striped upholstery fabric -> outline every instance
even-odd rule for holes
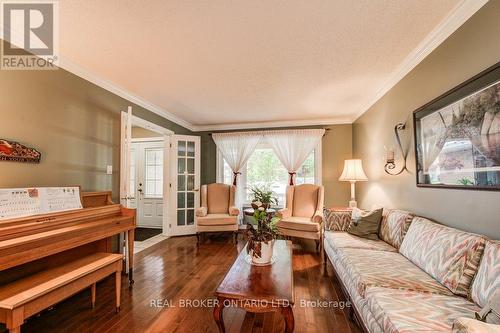
[[[456,319],[460,317],[474,318],[474,312],[480,310],[478,306],[462,297],[441,295],[400,290],[394,290],[383,288],[368,288],[366,295],[366,300],[368,306],[385,333],[450,332],[453,324]]]
[[[405,211],[392,209],[387,211],[383,218],[381,222],[379,233],[379,237],[386,242],[396,248],[399,249],[409,227],[415,214]]]
[[[473,301],[481,307],[485,306],[495,290],[500,290],[500,242],[496,241],[487,241],[482,259],[477,273],[471,288],[471,297]]]
[[[325,230],[338,231],[347,231],[350,225],[351,221],[351,217],[352,209],[346,209],[324,208],[324,220]]]
[[[393,252],[397,252],[397,249],[383,241],[379,240],[372,240],[355,236],[346,232],[336,232],[327,231],[325,234],[325,241],[330,243],[333,247],[340,248],[352,248],[383,251]]]
[[[391,209],[384,218],[379,235],[381,240],[376,241],[360,238],[341,231],[327,231],[324,235],[324,247],[327,255],[368,331],[375,333],[451,332],[453,326],[454,332],[477,332],[469,326],[461,324],[465,322],[475,323],[471,319],[488,301],[494,291],[500,288],[500,241],[487,241],[484,237],[443,226],[421,217],[414,217],[411,213]],[[487,329],[495,328],[491,324]]]
[[[415,291],[426,293],[432,293],[449,295],[453,295],[448,289],[440,284],[432,277],[420,269],[399,253],[375,251],[349,248],[339,249],[338,254],[351,280],[360,296],[364,298],[368,287],[382,287]]]
[[[468,318],[458,318],[454,323],[452,327],[452,333],[500,333],[500,325],[495,325],[482,322],[474,319]]]
[[[485,245],[485,241],[484,237],[444,226],[421,217],[415,217],[406,235],[400,248],[400,253],[402,254],[416,265],[429,274],[457,295],[467,296],[469,292],[471,282],[473,277],[477,271],[479,264]]]
[[[359,313],[364,326],[368,329],[370,333],[382,333],[383,331],[368,307],[365,300],[361,297],[357,291],[357,288],[349,276],[343,262],[342,257],[338,255],[338,253],[329,243],[325,243],[325,251],[337,274],[347,290],[350,300],[355,304],[353,304]]]

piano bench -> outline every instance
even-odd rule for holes
[[[115,277],[116,309],[118,313],[120,308],[121,276],[123,255],[119,254],[107,253],[95,253],[54,268],[48,269],[6,285],[0,286],[0,322],[5,323],[10,333],[20,333],[20,328],[25,319],[53,305],[90,286],[91,290],[92,308],[95,304],[96,282],[114,273]]]

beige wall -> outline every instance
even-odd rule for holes
[[[146,129],[141,127],[133,126],[131,132],[132,139],[133,138],[151,138],[162,137],[163,135],[159,133]]]
[[[37,149],[42,153],[41,164],[34,164],[0,161],[0,188],[39,186],[81,185],[83,190],[113,190],[115,201],[118,196],[119,179],[120,115],[118,110],[125,110],[129,104],[133,106],[133,113],[145,119],[170,129],[179,134],[191,134],[191,132],[161,117],[63,70],[51,71],[0,71],[0,138],[16,141]],[[113,165],[113,175],[106,175],[106,165]]]
[[[350,198],[350,183],[338,181],[343,169],[344,160],[352,158],[352,125],[333,125],[328,127],[330,130],[326,132],[322,142],[322,172],[323,184],[325,188],[325,206],[330,207],[347,206]]]
[[[415,164],[413,144],[412,111],[487,68],[500,61],[500,1],[494,0],[486,5],[421,63],[353,124],[353,151],[355,157],[362,158],[369,182],[357,184],[358,194],[358,201],[362,207],[369,207],[373,204],[381,204],[385,206],[410,210],[448,225],[470,231],[484,234],[500,240],[500,192],[417,188],[415,180]],[[409,147],[408,164],[409,171],[399,176],[389,176],[384,173],[383,165],[384,146],[396,146],[393,131],[394,124],[406,121],[408,126],[405,134],[405,146]]]

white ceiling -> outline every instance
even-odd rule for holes
[[[166,0],[61,0],[60,5],[60,51],[63,67],[193,130],[352,122],[444,39],[484,4],[487,0],[291,0],[283,1],[261,0],[216,0],[210,1]]]

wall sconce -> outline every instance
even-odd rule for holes
[[[407,123],[399,123],[394,127],[394,131],[396,138],[397,142],[403,158],[403,166],[399,171],[395,171],[396,167],[395,150],[392,148],[386,149],[386,163],[384,169],[387,174],[392,175],[398,175],[402,173],[406,168],[406,154],[404,153],[400,138],[399,132],[405,129]]]

